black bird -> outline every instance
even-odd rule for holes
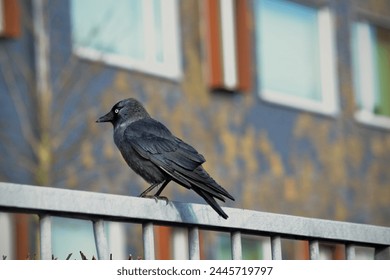
[[[132,98],[121,101],[114,105],[110,112],[98,119],[97,122],[112,122],[114,129],[114,141],[130,168],[152,185],[139,196],[144,197],[155,188],[160,187],[153,197],[158,197],[170,181],[174,181],[187,189],[191,189],[203,198],[218,214],[227,219],[228,215],[224,212],[215,200],[215,198],[225,202],[225,198],[234,199],[228,192],[217,183],[204,169],[202,165],[205,161],[204,157],[200,154],[191,146],[175,136],[161,123],[150,117],[150,116],[141,103]]]

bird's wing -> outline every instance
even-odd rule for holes
[[[205,161],[204,157],[200,154],[191,146],[185,143],[177,137],[173,136],[165,126],[158,122],[152,119],[133,122],[125,131],[125,138],[128,144],[142,157],[149,160],[158,166],[162,170],[173,178],[178,183],[188,188],[192,188],[195,186],[221,200],[225,202],[224,195],[234,200],[230,194],[215,182],[201,166]]]
[[[192,147],[170,133],[170,131],[162,124],[152,119],[146,119],[148,120],[143,120],[132,123],[124,132],[126,141],[131,145],[133,149],[143,157],[152,161],[153,162],[157,161],[166,168],[173,164],[181,167],[187,170],[193,170],[206,161],[204,157],[200,154]]]

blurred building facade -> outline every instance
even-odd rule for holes
[[[226,206],[312,217],[390,226],[390,20],[390,1],[280,0],[221,0],[67,1],[25,1],[1,0],[0,81],[0,181],[130,195],[138,195],[147,185],[128,169],[112,140],[112,128],[108,125],[95,124],[95,120],[119,100],[130,97],[139,99],[153,116],[165,124],[172,132],[192,145],[206,157],[209,173],[235,197],[236,201]],[[0,221],[17,234],[7,234],[8,243],[30,238],[14,256],[20,258],[28,251],[34,251],[34,239],[24,234],[26,226],[34,232],[34,221],[25,217],[10,218],[4,216]],[[165,195],[174,200],[204,203],[197,196],[173,184],[166,188]],[[158,228],[162,258],[172,258],[167,241],[172,233],[168,229]],[[224,257],[224,238],[213,237],[217,250],[203,249],[203,257]],[[111,229],[136,251],[138,244],[131,244],[128,232],[138,233],[139,229],[120,230],[116,225]],[[252,246],[255,258],[262,250],[248,237],[248,248]],[[59,236],[66,234],[60,230],[61,220],[53,224]],[[77,222],[68,222],[77,229]]]

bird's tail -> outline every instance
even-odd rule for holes
[[[188,170],[179,166],[175,166],[176,170],[172,172],[164,169],[172,178],[176,182],[188,188],[192,189],[200,196],[220,215],[226,220],[229,216],[223,211],[216,201],[215,198],[216,198],[224,202],[226,197],[234,201],[233,195],[231,195],[222,187],[204,170],[202,166],[198,166],[195,170]]]
[[[229,194],[226,190],[217,183],[215,181],[200,165],[191,173],[185,174],[187,180],[191,185],[192,189],[206,201],[217,213],[225,219],[229,216],[224,212],[215,199],[216,198],[224,202],[226,197],[234,201],[233,196]]]
[[[225,198],[228,198],[234,201],[235,200],[232,195],[231,195],[212,178],[202,166],[198,166],[192,173],[185,174],[187,178],[188,181],[193,185],[201,189],[205,192],[210,194],[213,197],[217,198],[222,201],[225,202]]]
[[[225,219],[229,218],[228,217],[228,215],[224,212],[220,206],[211,195],[206,192],[202,190],[197,188],[193,188],[193,190],[205,200],[219,215]]]

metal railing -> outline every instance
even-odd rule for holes
[[[109,252],[104,227],[104,221],[118,221],[142,224],[144,255],[144,259],[155,259],[154,233],[153,225],[161,225],[188,228],[189,259],[199,259],[200,255],[199,244],[199,229],[210,230],[230,233],[231,241],[232,259],[242,259],[241,234],[247,234],[270,237],[272,258],[276,260],[282,259],[282,239],[308,240],[309,244],[309,253],[310,259],[319,259],[320,253],[320,242],[328,242],[340,244],[345,244],[346,259],[354,259],[356,245],[375,248],[374,259],[390,259],[390,228],[370,225],[334,221],[268,213],[232,208],[224,208],[230,219],[225,220],[220,217],[207,205],[173,202],[158,201],[134,197],[81,191],[5,183],[0,183],[0,212],[12,212],[38,214],[39,218],[40,230],[40,245],[41,259],[51,259],[52,255],[51,240],[51,216],[57,216],[86,219],[92,221],[96,247],[99,259],[109,259]]]

